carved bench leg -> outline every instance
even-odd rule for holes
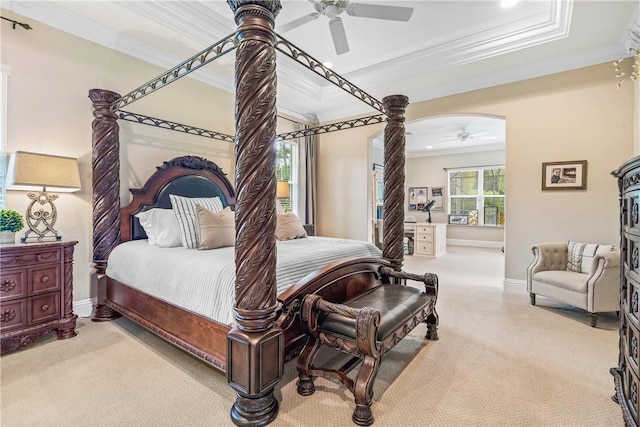
[[[309,396],[315,392],[315,386],[313,382],[314,378],[309,373],[310,368],[319,350],[319,342],[317,338],[310,336],[309,340],[302,350],[297,362],[298,377],[297,386],[297,392],[303,396]]]
[[[425,336],[426,339],[434,341],[439,339],[437,331],[439,323],[439,317],[437,312],[434,307],[432,313],[428,315],[425,321],[427,325],[427,332]]]
[[[379,369],[381,357],[376,357],[365,355],[359,372],[354,385],[354,394],[356,406],[352,415],[352,419],[355,424],[362,426],[370,426],[374,420],[371,409],[371,405],[373,394],[373,386]]]

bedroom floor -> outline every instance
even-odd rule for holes
[[[413,273],[436,272],[441,282],[438,309],[440,317],[439,341],[425,342],[422,338],[426,328],[419,326],[384,358],[374,389],[373,412],[376,426],[623,426],[620,408],[612,401],[613,381],[608,369],[617,364],[618,335],[616,314],[601,315],[598,328],[590,328],[587,313],[541,298],[538,306],[531,306],[526,292],[502,292],[503,256],[499,249],[448,247],[449,253],[437,259],[408,256],[404,268]],[[61,342],[49,337],[30,347],[1,357],[1,426],[231,426],[228,413],[236,396],[223,377],[192,357],[125,319],[100,324],[81,318],[77,337]],[[273,426],[351,426],[352,398],[337,384],[319,378],[315,395],[300,397],[295,390],[295,364],[289,363],[275,393],[282,405]]]

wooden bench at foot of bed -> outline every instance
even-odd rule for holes
[[[427,324],[426,339],[437,340],[438,317],[435,308],[438,287],[437,276],[429,273],[421,276],[395,271],[388,267],[380,267],[381,277],[377,286],[364,293],[350,299],[343,304],[330,303],[317,295],[308,295],[302,301],[302,320],[310,337],[298,360],[298,377],[297,390],[300,395],[307,396],[315,393],[314,377],[320,376],[340,380],[354,395],[356,405],[352,418],[357,425],[367,426],[373,423],[371,408],[374,382],[383,356],[422,321]],[[321,345],[326,345],[340,351],[354,356],[339,370],[316,367],[313,363]],[[403,284],[407,279],[424,282],[425,291]],[[360,362],[361,366],[355,381],[346,375]]]

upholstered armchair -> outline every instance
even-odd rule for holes
[[[609,245],[584,244],[573,242],[556,242],[554,243],[543,243],[532,246],[534,259],[527,271],[527,289],[530,295],[532,305],[536,305],[536,295],[541,295],[586,310],[590,313],[591,326],[595,328],[597,321],[597,313],[619,311],[620,303],[620,251]]]

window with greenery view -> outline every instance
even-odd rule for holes
[[[471,225],[504,226],[505,210],[505,166],[495,166],[486,168],[449,170],[449,203],[448,210],[450,214],[466,215],[470,218],[477,217],[477,222],[469,221]]]
[[[290,198],[280,199],[281,205],[288,211],[292,211],[297,214],[298,196],[298,144],[294,141],[276,141],[276,179],[279,181],[285,181],[289,182]]]

